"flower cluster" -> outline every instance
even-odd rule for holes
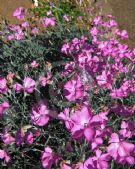
[[[83,35],[74,38],[70,40],[63,40],[63,44],[59,53],[64,55],[71,60],[64,65],[64,71],[61,65],[56,65],[61,67],[56,74],[51,65],[45,75],[36,76],[39,68],[41,69],[39,61],[34,59],[31,63],[27,63],[29,69],[33,70],[31,74],[26,71],[23,75],[19,76],[19,72],[7,73],[7,76],[0,75],[0,116],[1,120],[0,141],[1,141],[0,158],[5,164],[9,165],[13,163],[14,156],[17,148],[21,158],[35,156],[40,162],[43,168],[50,169],[54,167],[62,169],[109,169],[111,164],[115,162],[120,165],[135,165],[135,146],[134,142],[135,132],[134,115],[135,77],[135,69],[134,65],[135,61],[135,50],[130,49],[127,44],[123,44],[121,40],[129,38],[126,30],[119,30],[118,25],[112,15],[108,15],[106,18],[99,16],[94,19],[92,27],[88,33],[92,38],[91,42],[89,36]],[[25,11],[21,6],[13,14],[16,18],[22,21],[21,25],[13,25],[8,28],[13,32],[8,37],[8,41],[17,40],[21,40],[27,38],[26,34],[29,24],[25,19]],[[57,22],[55,17],[49,15],[41,19],[43,28],[55,27]],[[59,97],[63,99],[58,101],[60,104],[53,103],[53,99],[57,100]],[[36,26],[32,31],[35,35],[39,32]],[[57,132],[57,127],[63,125],[60,129],[65,132]],[[50,85],[54,89],[49,96]],[[58,72],[61,80],[56,78]],[[75,151],[78,155],[73,157]],[[69,20],[65,15],[64,19]],[[38,93],[41,96],[39,100]],[[62,102],[71,104],[64,104]],[[57,137],[59,134],[61,138]],[[41,72],[45,71],[44,68]]]

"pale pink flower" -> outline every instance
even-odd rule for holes
[[[12,83],[14,76],[15,78],[15,73],[9,72],[6,77],[7,81],[11,82]]]
[[[43,85],[45,87],[47,83],[47,78],[43,76],[41,76],[39,77],[39,81],[42,87]]]
[[[121,38],[123,39],[127,39],[129,37],[128,34],[127,30],[122,30],[121,33]]]
[[[115,30],[115,34],[116,34],[122,38],[123,39],[127,39],[128,37],[128,32],[125,30],[119,31],[121,30],[117,29]]]
[[[122,87],[118,89],[113,89],[110,94],[110,95],[113,99],[120,98],[127,97],[129,93],[128,92],[129,88],[124,88]]]
[[[29,23],[26,21],[24,22],[23,23],[22,21],[21,26],[25,28],[29,27]]]
[[[52,15],[52,11],[50,10],[49,11],[48,10],[46,14],[48,15],[46,16]]]

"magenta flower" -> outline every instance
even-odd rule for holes
[[[19,20],[23,20],[25,16],[24,17],[25,11],[23,7],[21,7],[17,8],[13,13],[13,16],[17,18]]]
[[[111,111],[112,111],[118,115],[125,117],[131,117],[129,116],[133,115],[134,111],[132,107],[128,107],[119,105],[117,105],[113,107],[112,106]]]
[[[39,66],[39,62],[38,64],[36,60],[33,60],[32,64],[31,62],[31,67],[33,68],[37,68]]]
[[[24,77],[26,78],[22,81],[24,82],[23,85],[24,91],[29,92],[27,93],[32,93],[35,87],[35,83],[36,84],[34,80],[28,77]]]
[[[21,84],[17,83],[16,83],[13,85],[13,89],[18,92],[23,91],[23,86]]]
[[[50,119],[50,117],[57,117],[57,113],[55,111],[49,110],[48,106],[46,101],[41,100],[39,103],[35,104],[32,108],[32,110],[30,114],[31,119],[33,124],[40,126],[43,126],[47,124]]]
[[[63,18],[66,22],[69,22],[71,19],[69,15],[64,15]]]
[[[10,41],[14,40],[15,38],[14,34],[11,34],[7,36],[7,39]]]
[[[65,45],[64,43],[61,49],[61,52],[67,54],[69,53],[70,47],[69,43],[65,43]]]
[[[102,23],[102,17],[100,16],[98,16],[94,18],[93,23],[94,25],[98,25]]]
[[[109,169],[109,165],[108,162],[110,159],[110,155],[106,153],[107,154],[102,154],[102,151],[100,150],[96,150],[96,156],[91,157],[89,158],[85,161],[84,166],[86,166],[86,169]]]
[[[91,28],[90,32],[92,36],[96,36],[99,32],[97,28],[98,27],[95,27]]]
[[[60,158],[57,154],[54,153],[52,149],[48,146],[46,147],[45,148],[43,154],[42,152],[41,160],[43,168],[47,169],[51,169],[53,163],[56,163],[57,165],[57,163]]]
[[[70,112],[69,108],[65,108],[63,112],[62,112],[58,115],[59,119],[63,120],[65,122],[66,128],[70,131],[71,130],[73,126],[73,122],[70,117]]]
[[[92,150],[94,150],[99,146],[103,144],[103,139],[100,137],[95,137],[92,142],[91,145]]]
[[[121,131],[120,129],[119,134],[125,138],[132,138],[135,134],[135,125],[133,121],[129,121],[125,122],[127,121],[122,121],[121,126]]]
[[[4,111],[10,107],[8,102],[4,101],[6,102],[1,103],[0,106],[0,118],[4,117],[3,116]]]
[[[107,147],[107,151],[114,159],[120,163],[124,164],[127,163],[131,164],[135,164],[135,160],[133,156],[135,149],[135,145],[131,143],[127,142],[122,139],[120,139],[118,134],[114,133],[111,136],[110,140],[109,141],[110,145]]]
[[[51,82],[52,75],[49,71],[49,73],[47,73],[47,77],[43,76],[41,76],[39,77],[39,81],[42,87],[43,85],[45,88],[46,84],[50,84]]]
[[[113,99],[120,98],[127,97],[129,93],[128,92],[128,87],[127,89],[123,89],[122,87],[118,89],[113,89],[110,94],[110,95]]]
[[[43,85],[45,87],[47,83],[47,78],[43,76],[41,76],[39,77],[39,81],[42,87]]]
[[[33,138],[33,133],[29,131],[26,133],[25,132],[24,140],[26,144],[31,145],[32,144],[34,139]]]
[[[111,89],[112,87],[113,81],[111,72],[109,72],[103,71],[102,74],[96,77],[98,85],[101,87],[108,88],[106,89]]]
[[[7,151],[0,149],[0,159],[5,159],[3,160],[7,163],[9,163],[11,159],[8,153],[7,152]]]
[[[117,29],[116,28],[115,33],[123,39],[127,39],[129,36],[128,37],[128,32],[125,30],[119,31],[121,30]]]
[[[80,78],[78,76],[77,78],[69,81],[64,85],[64,96],[65,96],[67,100],[72,101],[74,101],[81,98],[83,96],[84,92],[84,87]]]
[[[48,28],[46,27],[52,26],[53,28],[56,24],[56,20],[55,17],[50,17],[52,18],[46,17],[44,17],[43,20],[43,27]]]
[[[27,22],[22,22],[21,26],[25,28],[29,27],[29,23]]]
[[[34,35],[38,35],[39,33],[39,29],[36,27],[34,27],[31,31],[32,34]]]
[[[1,137],[3,142],[7,145],[11,144],[11,143],[15,142],[15,138],[11,136],[11,134],[6,131],[1,135]]]
[[[14,35],[16,40],[20,40],[24,39],[25,35],[23,31],[22,30],[21,28],[20,30],[16,31]]]
[[[18,92],[23,91],[23,90],[28,93],[32,93],[34,91],[36,83],[33,79],[29,77],[25,77],[23,81],[23,85],[19,84],[20,83],[16,83],[13,85],[13,89]]]
[[[71,119],[74,125],[73,126],[71,129],[71,134],[72,132],[73,137],[77,139],[77,138],[81,138],[82,136],[86,136],[85,137],[87,141],[91,141],[93,138],[95,134],[95,130],[94,130],[93,126],[91,126],[89,125],[91,120],[93,116],[92,117],[92,113],[89,107],[85,106],[84,105],[80,111],[76,111],[71,117]]]
[[[7,93],[8,90],[7,85],[7,80],[5,78],[1,77],[0,78],[0,93],[4,93],[3,94]]]

